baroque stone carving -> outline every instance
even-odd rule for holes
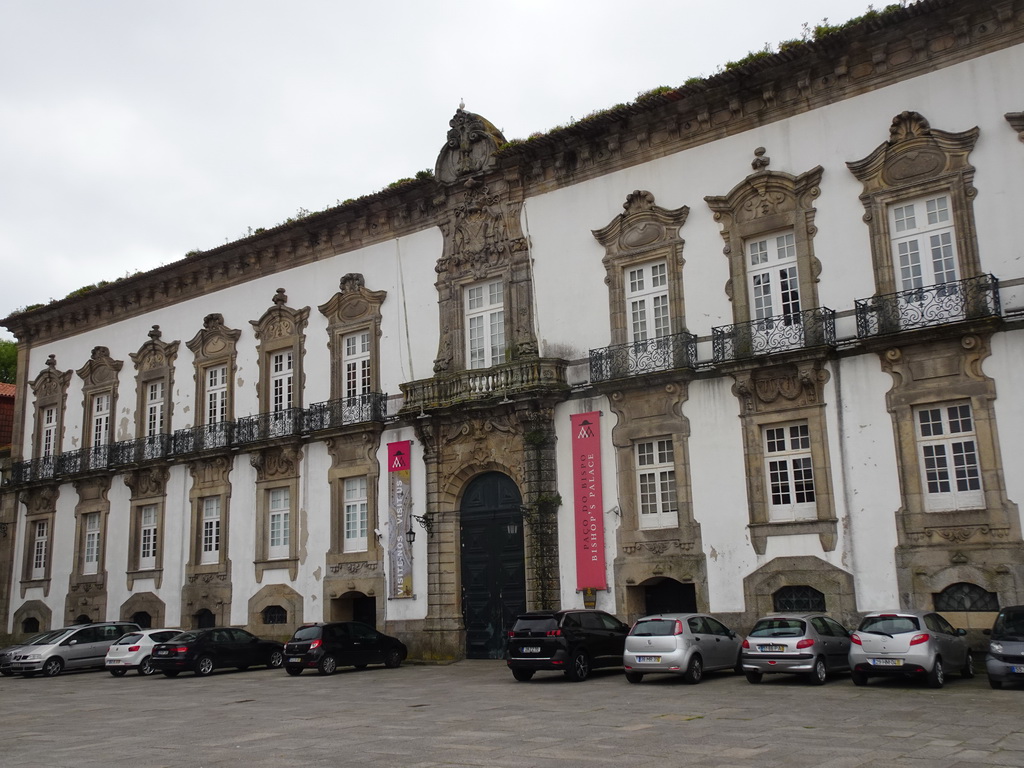
[[[450,121],[446,143],[439,154],[435,167],[435,179],[444,184],[451,184],[465,177],[485,169],[496,150],[507,141],[497,128],[482,116],[464,110],[464,104],[460,106]]]
[[[272,447],[251,454],[250,463],[257,471],[257,481],[263,481],[294,477],[297,473],[297,468],[302,456],[300,450],[284,447]]]
[[[131,489],[133,498],[142,498],[160,496],[165,494],[166,483],[170,476],[169,468],[155,466],[142,469],[126,474],[123,479],[125,485]]]

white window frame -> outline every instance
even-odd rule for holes
[[[112,394],[108,391],[94,394],[91,401],[91,420],[92,436],[91,447],[96,448],[110,444],[110,426]]]
[[[289,349],[269,353],[271,412],[278,413],[289,410],[293,407],[294,400],[293,395],[294,351]]]
[[[206,425],[220,424],[226,421],[228,416],[228,366],[224,364],[207,366],[203,372],[205,387],[204,395],[205,399],[205,411],[204,416]]]
[[[36,520],[33,524],[32,556],[31,579],[36,580],[44,579],[46,575],[49,547],[49,520]]]
[[[368,329],[343,336],[343,390],[345,399],[356,398],[371,392],[371,354],[370,333]]]
[[[164,433],[165,389],[165,383],[162,379],[146,383],[146,422],[145,437],[153,437]]]
[[[57,408],[54,406],[47,406],[42,410],[40,419],[41,423],[40,454],[42,458],[47,458],[51,457],[55,454],[56,450]]]
[[[925,510],[931,512],[983,509],[985,504],[977,436],[972,407],[967,401],[923,405],[914,409],[914,423]]]
[[[466,360],[468,369],[480,369],[506,363],[504,305],[504,283],[499,279],[469,285],[464,288],[465,323],[466,333]]]
[[[267,490],[267,498],[268,513],[267,522],[267,559],[285,559],[290,557],[290,536],[291,496],[289,487],[280,487]]]
[[[221,558],[222,526],[221,496],[209,496],[201,499],[201,517],[199,537],[200,563],[206,565],[219,563]]]
[[[788,229],[760,235],[744,242],[748,285],[750,293],[751,320],[766,320],[777,317],[786,325],[800,325],[802,307],[800,293],[799,269],[794,229]]]
[[[348,552],[366,551],[368,547],[368,509],[367,480],[366,476],[344,478],[343,486],[343,551]]]
[[[675,471],[674,446],[671,436],[635,442],[634,452],[636,469],[637,505],[640,529],[667,528],[678,526],[678,504]]]
[[[157,504],[147,504],[138,508],[139,522],[139,548],[138,569],[143,570],[152,570],[156,568],[157,561],[159,514]]]
[[[98,573],[101,547],[101,516],[99,512],[92,512],[82,515],[81,522],[83,529],[83,542],[81,571],[83,575],[94,575]]]
[[[671,335],[671,320],[668,287],[668,270],[666,261],[658,261],[624,268],[624,294],[625,298],[628,336],[631,343],[643,342],[649,339],[665,337]]]
[[[817,519],[817,494],[815,483],[809,424],[806,420],[762,425],[762,444],[764,452],[767,508],[769,522],[781,522],[811,520]]]
[[[959,267],[951,195],[947,192],[893,202],[888,205],[889,230],[895,282],[898,291],[902,291],[959,281]]]

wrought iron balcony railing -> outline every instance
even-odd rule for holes
[[[531,358],[482,369],[466,370],[401,385],[404,397],[403,413],[415,412],[423,409],[449,406],[457,403],[494,397],[508,397],[521,393],[556,389],[568,391],[565,361],[560,359]]]
[[[234,444],[241,445],[276,438],[299,435],[303,432],[304,418],[304,411],[299,408],[290,408],[270,413],[263,413],[242,418],[235,423],[234,436]]]
[[[207,451],[230,448],[233,440],[234,422],[223,421],[221,422],[177,430],[174,434],[172,446],[172,455],[183,456],[202,453]]]
[[[988,273],[958,281],[937,284],[855,301],[857,333],[860,338],[888,335],[897,332],[982,318],[1000,316],[1001,310],[998,279]]]
[[[109,465],[113,467],[139,464],[167,457],[171,453],[172,439],[171,434],[159,434],[128,441],[117,442],[110,446]]]
[[[367,393],[357,396],[313,404],[306,411],[306,428],[312,432],[355,424],[371,422],[382,422],[386,415],[386,396],[382,393]]]
[[[834,346],[836,341],[834,310],[823,307],[795,313],[773,316],[728,326],[720,326],[712,329],[713,345],[713,359],[715,363],[743,359],[799,349],[823,346]]]
[[[52,479],[56,475],[57,463],[60,456],[51,456],[20,462],[13,463],[11,476],[13,484],[22,484],[40,480]]]
[[[684,332],[677,334],[589,350],[591,382],[600,382],[673,369],[692,368],[696,365],[696,335]]]

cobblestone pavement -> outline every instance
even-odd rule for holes
[[[972,680],[950,679],[942,691],[899,680],[875,680],[859,689],[844,675],[816,688],[790,677],[768,677],[758,686],[735,674],[710,674],[695,687],[673,677],[656,676],[628,685],[620,671],[600,671],[583,684],[570,683],[557,674],[540,672],[530,683],[516,683],[501,661],[465,661],[450,665],[406,665],[398,669],[342,670],[329,678],[310,673],[291,678],[281,670],[220,671],[208,678],[112,677],[104,672],[65,673],[55,679],[0,678],[0,766],[13,768],[220,767],[273,768],[324,766],[482,766],[506,768],[626,765],[633,768],[776,766],[1024,766],[1024,688],[990,689],[983,672]]]

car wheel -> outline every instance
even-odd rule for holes
[[[138,675],[147,676],[153,675],[156,671],[152,664],[151,657],[148,656],[143,659],[138,668]]]
[[[337,659],[332,655],[328,654],[323,656],[318,664],[318,673],[322,675],[331,675],[337,670]]]
[[[122,668],[110,668],[108,670],[111,675],[115,677],[122,677],[126,675],[128,669]]]
[[[165,670],[161,673],[166,677],[171,678],[177,677],[179,673],[179,670]]]
[[[534,670],[526,669],[513,669],[512,672],[514,679],[521,682],[526,682],[532,679],[534,675]]]
[[[932,670],[927,674],[927,681],[928,687],[937,689],[943,687],[944,681],[944,668],[941,658],[936,657]]]
[[[1002,681],[989,678],[989,684],[992,689],[999,690],[1004,686]]]
[[[282,650],[273,650],[270,655],[266,666],[271,669],[279,669],[283,664],[284,657]]]
[[[214,661],[208,656],[201,656],[195,663],[194,671],[197,676],[207,676],[211,674],[214,669]]]
[[[402,657],[401,652],[397,649],[389,650],[385,656],[384,663],[385,667],[391,669],[399,667],[402,661]]]
[[[961,671],[961,677],[968,679],[973,678],[975,674],[974,661],[970,652],[968,650],[966,657],[965,664]]]
[[[42,670],[42,674],[47,677],[54,677],[58,675],[63,671],[64,663],[62,659],[58,657],[50,657],[44,664]]]
[[[851,681],[857,686],[865,686],[868,681],[868,676],[866,672],[855,670],[851,670]]]
[[[285,668],[288,675],[293,676],[299,676],[302,672],[302,667],[297,667],[289,666]]]
[[[643,673],[633,672],[626,672],[625,675],[627,682],[634,684],[638,684],[642,681],[643,677]]]
[[[825,660],[819,656],[816,660],[812,671],[808,679],[811,684],[816,685],[821,685],[825,684],[827,677],[827,669]]]
[[[570,681],[575,682],[580,682],[584,681],[589,677],[591,669],[589,658],[586,652],[581,650],[577,650],[571,655],[569,666],[565,672]]]
[[[700,655],[694,654],[691,658],[684,675],[684,680],[690,684],[696,684],[700,682],[703,676],[703,662]]]
[[[763,678],[763,674],[759,671],[746,671],[745,676],[748,682],[752,684],[757,684],[761,683]]]

